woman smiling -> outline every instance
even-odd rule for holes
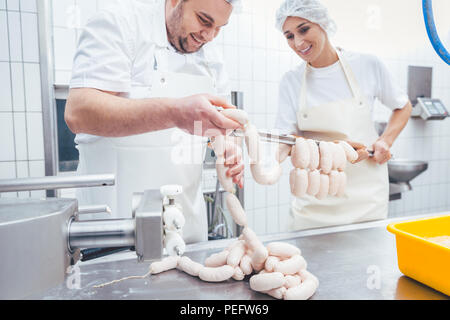
[[[285,133],[298,135],[306,138],[325,141],[346,140],[359,151],[357,163],[346,167],[347,189],[345,198],[329,197],[323,201],[310,196],[294,199],[291,208],[292,220],[288,228],[295,230],[346,224],[386,218],[388,211],[389,188],[387,162],[391,157],[390,148],[408,122],[412,107],[407,96],[395,82],[384,64],[376,56],[347,51],[334,47],[329,39],[336,31],[336,25],[330,17],[327,9],[318,0],[287,0],[281,6],[276,14],[277,27],[284,35],[289,46],[304,63],[285,74],[280,84],[279,105],[276,128]],[[374,104],[377,99],[392,110],[392,115],[385,131],[380,137],[376,133],[372,115]],[[373,157],[369,157],[369,150],[373,152]]]

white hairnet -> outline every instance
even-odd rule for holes
[[[310,21],[319,25],[328,35],[330,37],[334,35],[337,29],[335,22],[330,18],[327,8],[318,0],[285,0],[284,2],[277,11],[276,16],[276,26],[281,32],[285,22],[288,17],[299,17]]]

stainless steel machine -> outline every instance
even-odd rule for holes
[[[128,219],[119,219],[80,221],[79,215],[107,210],[106,206],[99,206],[80,208],[76,199],[0,199],[0,299],[20,299],[59,284],[64,281],[68,268],[80,261],[106,255],[120,250],[129,249],[135,251],[138,261],[149,261],[159,259],[166,253],[182,255],[186,247],[181,236],[184,220],[181,208],[173,198],[182,192],[181,186],[164,186],[159,190],[148,190],[134,195],[132,217]],[[0,192],[8,192],[106,186],[114,185],[114,175],[95,176],[53,177],[6,180],[0,180]]]
[[[431,67],[413,66],[408,66],[408,92],[409,98],[413,106],[412,117],[415,118],[421,118],[424,120],[443,120],[449,117],[449,113],[441,100],[436,98],[432,98],[432,88],[433,70]]]

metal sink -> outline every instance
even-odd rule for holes
[[[423,161],[419,161],[400,159],[396,159],[388,161],[389,179],[390,183],[408,183],[422,173],[428,169],[428,163]]]
[[[418,161],[402,159],[393,159],[388,162],[388,167],[390,187],[390,200],[396,200],[401,199],[401,193],[412,190],[410,182],[419,175],[428,169],[428,163],[423,161]]]

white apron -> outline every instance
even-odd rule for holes
[[[365,221],[385,219],[388,212],[389,188],[387,164],[379,165],[369,160],[354,165],[348,164],[345,171],[348,179],[345,198],[328,197],[322,201],[308,195],[302,198],[295,198],[292,203],[289,230],[299,230],[355,223]],[[309,65],[306,65],[301,89],[299,110],[297,114],[298,127],[303,132],[305,137],[313,139],[329,141],[346,139],[362,143],[370,148],[378,137],[371,116],[371,110],[364,96],[348,63],[338,50],[339,59],[353,94],[353,98],[333,102],[311,108],[306,107],[307,77]]]
[[[188,243],[203,241],[208,239],[206,207],[202,190],[202,172],[203,162],[206,152],[206,138],[188,134],[177,128],[121,138],[103,138],[93,143],[79,145],[80,159],[77,173],[82,174],[91,174],[114,173],[116,178],[115,186],[98,188],[79,189],[77,196],[81,205],[86,204],[108,204],[112,210],[112,218],[132,218],[132,193],[151,189],[159,189],[162,185],[175,184],[183,186],[183,193],[175,199],[181,205],[186,219],[186,223],[183,229],[183,238]],[[202,93],[215,94],[213,78],[185,73],[196,68],[187,64],[176,73],[169,72],[166,49],[157,49],[155,55],[155,70],[152,74],[151,87],[132,87],[128,99],[141,99],[155,97],[179,98]]]

